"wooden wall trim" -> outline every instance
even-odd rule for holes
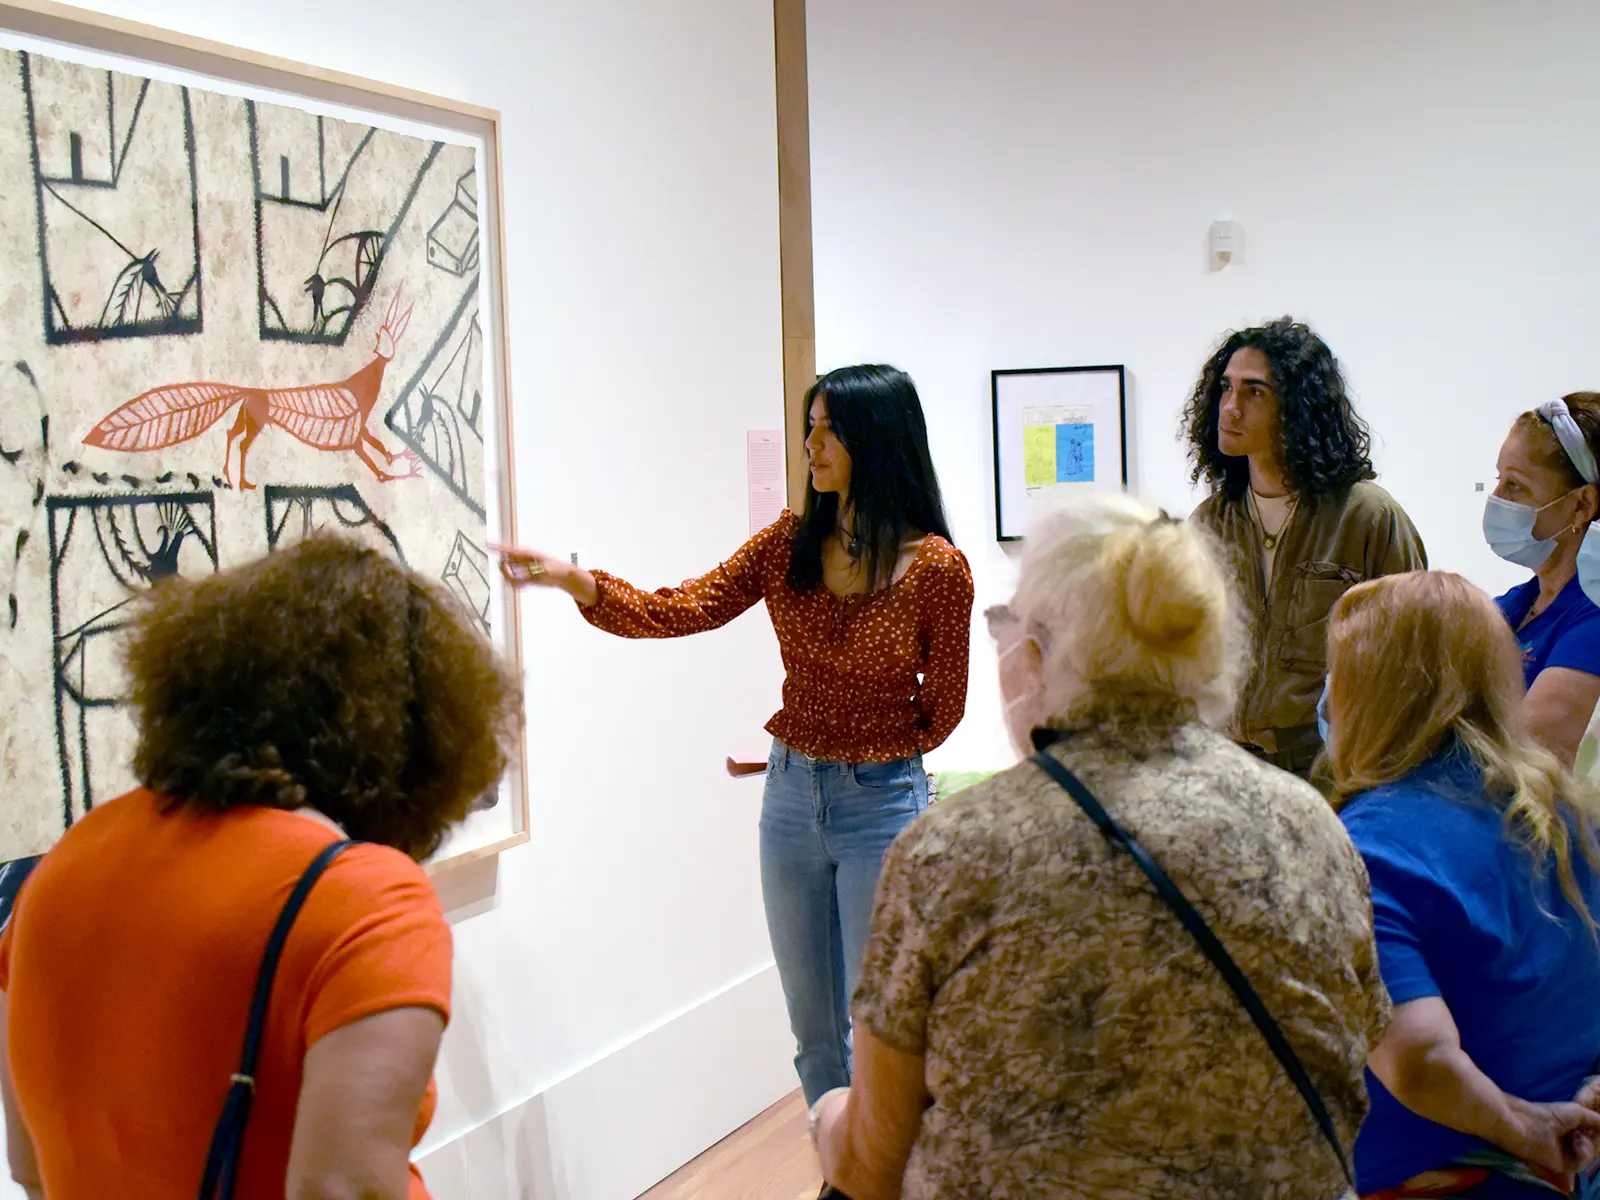
[[[807,481],[806,461],[803,446],[805,431],[804,397],[816,376],[805,0],[774,0],[777,107],[777,130],[785,431],[789,506],[797,510],[803,507]]]

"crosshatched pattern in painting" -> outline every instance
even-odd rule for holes
[[[52,496],[47,501],[54,645],[53,678],[57,748],[62,766],[62,817],[65,824],[124,789],[97,790],[96,763],[115,758],[131,736],[131,724],[123,702],[124,678],[117,645],[137,596],[150,586],[178,574],[191,575],[217,568],[213,494],[156,491],[125,495]]]
[[[365,542],[377,549],[391,553],[402,562],[407,560],[391,528],[371,511],[353,484],[335,486],[301,487],[267,486],[264,492],[267,546],[272,550],[319,530],[332,530]]]
[[[121,648],[140,596],[169,576],[196,577],[248,560],[317,529],[336,529],[435,576],[483,628],[490,623],[484,431],[486,394],[475,151],[473,147],[212,91],[0,47],[0,259],[12,268],[0,275],[0,771],[0,862],[43,851],[84,811],[133,786]]]
[[[386,416],[385,423],[416,457],[435,473],[480,520],[485,516],[482,371],[483,337],[478,315],[475,286],[463,295],[462,302]]]
[[[40,56],[19,55],[15,64],[26,106],[33,189],[37,199],[38,259],[42,283],[45,340],[53,344],[121,337],[197,333],[202,327],[195,145],[188,89]]]
[[[476,544],[466,532],[458,531],[440,579],[475,618],[486,633],[489,629],[492,596],[488,547]]]
[[[395,235],[443,145],[279,106],[246,102],[253,173],[261,337],[340,346],[367,303]]]

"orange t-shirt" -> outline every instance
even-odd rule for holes
[[[231,1075],[238,1067],[250,1003],[266,941],[298,877],[336,833],[305,815],[253,806],[216,814],[184,808],[162,813],[158,797],[142,789],[96,808],[71,828],[28,878],[0,943],[0,988],[9,996],[7,1043],[16,1093],[41,1166],[46,1194],[58,1200],[126,1195],[183,1198],[194,1196]],[[346,1024],[396,1007],[429,1007],[448,1018],[452,938],[431,882],[413,861],[391,848],[360,844],[339,855],[312,889],[287,941],[275,980],[236,1189],[238,1200],[282,1200],[304,1056],[311,1043]],[[431,1082],[418,1115],[415,1137],[419,1141],[433,1114],[436,1092]],[[426,1190],[414,1168],[409,1200],[427,1200]]]

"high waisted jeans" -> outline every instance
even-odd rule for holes
[[[829,1090],[850,1083],[849,1004],[856,985],[869,929],[882,857],[900,831],[929,804],[927,779],[920,756],[891,763],[852,764],[815,760],[775,742],[768,767],[760,829],[762,889],[769,932],[797,1048],[796,1067],[808,1105]]]

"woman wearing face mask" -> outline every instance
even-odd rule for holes
[[[970,568],[950,539],[920,402],[910,377],[890,366],[854,366],[821,376],[808,397],[809,484],[804,515],[786,512],[719,568],[678,588],[646,593],[605,572],[593,572],[528,551],[504,551],[502,571],[511,582],[559,587],[573,597],[592,626],[629,638],[679,637],[716,629],[765,599],[786,668],[782,710],[766,727],[775,736],[761,818],[762,885],[769,931],[798,1049],[796,1066],[808,1102],[850,1081],[848,1006],[865,942],[882,855],[902,828],[927,806],[928,786],[921,756],[946,740],[964,714],[973,590]]]
[[[826,1179],[857,1200],[1141,1196],[1196,1200],[1331,1200],[1347,1188],[1340,1161],[1243,1005],[1130,856],[1115,848],[1043,765],[1029,761],[941,802],[911,825],[886,856],[855,1012],[856,1082],[817,1104],[814,1130]],[[1309,785],[1251,755],[1217,730],[1233,711],[1249,640],[1208,533],[1123,497],[1100,496],[1049,513],[1029,530],[1014,600],[989,614],[1012,738],[1024,754],[1040,743],[1171,875],[1246,975],[1310,1076],[1346,1151],[1367,1109],[1362,1066],[1388,1015],[1377,968],[1365,871],[1327,802]]]
[[[1535,577],[1496,600],[1521,644],[1528,693],[1525,717],[1530,732],[1569,767],[1600,697],[1600,611],[1593,597],[1600,596],[1600,536],[1590,532],[1600,508],[1600,481],[1600,394],[1583,391],[1520,415],[1498,454],[1498,484],[1484,511],[1484,534],[1491,548],[1502,558],[1535,571]]]

